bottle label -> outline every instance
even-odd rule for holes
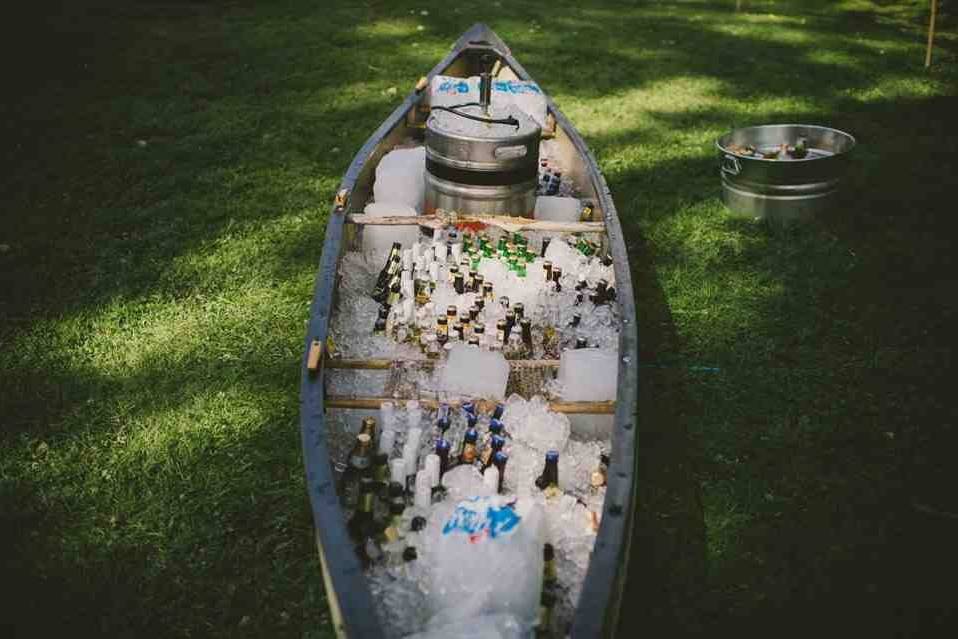
[[[479,543],[487,539],[494,539],[511,534],[521,522],[521,518],[510,504],[484,497],[476,497],[460,502],[451,516],[442,527],[442,535],[465,535],[469,543],[474,544]]]

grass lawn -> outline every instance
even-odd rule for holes
[[[955,413],[950,391],[955,320],[954,189],[958,166],[958,13],[944,7],[933,69],[922,69],[927,1],[813,0],[715,1],[465,3],[458,5],[399,2],[104,2],[34,4],[25,19],[6,21],[2,47],[0,271],[0,563],[7,586],[0,613],[3,636],[330,636],[303,477],[297,418],[299,353],[329,202],[353,153],[404,94],[471,22],[487,20],[582,131],[609,179],[630,243],[641,328],[642,370],[640,508],[625,624],[653,636],[733,631],[739,634],[941,636],[958,625],[952,588],[940,586],[956,573]],[[731,218],[721,206],[713,139],[734,126],[789,121],[820,123],[850,131],[860,140],[844,199],[834,216],[785,231]]]

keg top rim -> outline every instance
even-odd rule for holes
[[[487,142],[521,139],[533,136],[539,137],[541,129],[532,118],[517,108],[491,105],[488,118],[497,119],[505,119],[511,117],[517,121],[518,126],[504,123],[484,123],[460,116],[446,109],[432,111],[427,122],[427,129],[439,135],[460,139]],[[459,108],[456,110],[471,115],[485,117],[482,108],[476,104]],[[453,126],[456,122],[460,126]]]

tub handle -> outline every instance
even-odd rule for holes
[[[722,171],[731,175],[738,175],[741,171],[741,166],[739,160],[734,155],[725,154],[723,158],[721,167]]]

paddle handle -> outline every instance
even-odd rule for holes
[[[938,0],[931,0],[931,8],[927,46],[926,51],[925,66],[927,69],[931,64],[932,51],[935,30]]]

